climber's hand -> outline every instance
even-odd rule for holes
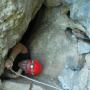
[[[13,61],[8,59],[7,59],[5,63],[5,68],[10,69],[11,69],[13,65]]]

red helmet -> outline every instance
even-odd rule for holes
[[[36,76],[39,75],[42,71],[42,66],[38,59],[34,59],[36,60],[29,60],[20,62],[19,65],[25,72],[27,75],[32,75]]]

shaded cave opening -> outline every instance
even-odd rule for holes
[[[37,28],[36,30],[35,27],[37,24],[37,20],[39,16],[41,17],[43,17],[39,15],[42,13],[44,12],[42,12],[45,7],[46,9],[45,5],[42,5],[38,12],[37,12],[35,16],[31,21],[28,26],[27,29],[23,35],[20,41],[21,43],[28,47],[28,46],[30,43],[31,38],[33,35],[33,34],[37,32]],[[39,17],[39,19],[40,19],[40,18]]]
[[[31,39],[30,39],[33,35],[38,30],[34,29],[34,27],[36,23],[36,20],[37,20],[38,16],[39,15],[41,10],[42,10],[42,8],[45,8],[45,6],[43,5],[41,7],[38,12],[36,13],[35,17],[30,22],[25,32],[21,38],[19,42],[22,43],[26,47],[29,49],[29,46],[31,41],[30,41]],[[0,77],[2,81],[11,79],[7,76],[7,73],[9,73],[9,71],[5,69],[3,74]],[[13,48],[13,47],[9,49],[6,58],[8,58],[10,55]],[[13,67],[13,69],[16,69],[17,70],[18,67],[14,65]],[[30,52],[29,53],[31,58],[31,56]],[[30,77],[35,78],[33,76]],[[24,74],[24,72],[22,74]],[[30,51],[30,50],[29,51]],[[17,63],[18,64],[18,63]]]
[[[46,8],[43,4],[42,6],[37,13],[33,19],[29,24],[26,31],[25,32],[22,37],[20,41],[18,42],[20,42],[28,48],[29,48],[30,43],[32,39],[32,37],[36,32],[37,34],[37,30],[39,30],[34,27],[37,26],[38,26],[39,22],[37,24],[37,22],[40,18],[41,17],[42,18],[44,14],[44,9]],[[31,76],[30,78],[33,78],[42,82],[44,82],[51,85],[57,86],[59,84],[56,85],[56,83],[58,83],[57,79],[56,78],[52,79],[53,78],[48,75],[47,76],[42,74],[39,76],[35,77]],[[12,81],[20,83],[23,83],[23,79],[24,81],[24,83],[29,83],[28,82],[28,80],[24,80],[25,79],[21,78],[17,80],[13,79],[9,79]],[[11,50],[9,50],[8,57],[10,54]],[[17,68],[17,66],[14,66],[14,68]],[[52,88],[50,88],[50,90],[52,90]],[[25,74],[23,73],[22,73],[23,75]],[[37,84],[36,82],[35,84]],[[41,84],[40,86],[42,86]],[[46,86],[45,88],[47,88]],[[41,15],[41,16],[40,17],[40,15]],[[30,51],[30,50],[29,49],[29,51]],[[45,62],[45,64],[46,64],[46,63]],[[7,73],[6,72],[6,74],[7,74]],[[7,78],[6,77],[6,79],[7,79]],[[39,84],[38,83],[38,85],[39,85]],[[48,90],[49,90],[49,89],[48,89]]]

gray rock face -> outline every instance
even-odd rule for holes
[[[61,4],[63,0],[45,0],[44,4],[48,7],[55,6],[57,6]]]
[[[43,88],[37,85],[33,85],[32,90],[45,90]]]
[[[15,43],[19,41],[21,37],[26,30],[27,27],[29,23],[34,17],[37,12],[41,6],[44,0],[34,0],[36,1],[30,0],[16,0],[18,1],[12,0],[8,0],[10,1],[5,0],[1,0],[0,3],[0,74],[2,71],[3,65],[2,65],[4,61],[3,60],[5,56],[7,53],[8,49],[12,47],[14,44],[15,46]]]
[[[89,71],[86,64],[85,64],[83,68],[79,71],[75,71],[70,69],[71,68],[65,68],[62,73],[61,75],[60,73],[59,80],[62,85],[63,89],[74,90],[89,90],[86,88],[90,85],[88,83],[89,75],[88,71],[89,73]]]
[[[70,13],[71,11],[70,16],[74,21],[75,21],[79,22],[81,25],[82,23],[82,25],[85,29],[86,34],[89,36],[90,39],[90,9],[89,11],[90,5],[90,0],[64,0],[67,2],[72,5],[70,7]]]
[[[88,90],[90,89],[89,85],[90,87],[90,64],[89,60],[90,56],[89,54],[85,57],[86,61],[85,65],[83,67],[80,71],[74,71],[72,70],[78,69],[79,59],[78,52],[80,54],[89,52],[90,48],[88,50],[89,44],[87,48],[86,47],[86,43],[81,44],[83,43],[81,42],[77,43],[77,39],[73,36],[66,37],[65,31],[66,27],[77,28],[83,30],[83,28],[80,24],[76,23],[75,23],[66,16],[65,14],[67,10],[67,4],[64,9],[64,6],[63,8],[59,6],[61,4],[62,0],[15,0],[8,0],[10,1],[5,0],[1,0],[0,5],[0,75],[3,71],[4,57],[5,57],[9,49],[19,41],[26,29],[29,23],[35,16],[37,12],[43,3],[48,7],[51,7],[49,8],[43,7],[39,13],[36,23],[34,27],[35,31],[32,36],[29,40],[30,44],[30,48],[31,54],[32,59],[38,58],[41,62],[43,65],[43,74],[41,75],[49,76],[52,80],[52,78],[55,79],[61,72],[63,76],[66,75],[63,79],[63,77],[59,78],[65,83],[61,83],[64,85],[65,88],[65,85],[73,90]],[[34,90],[38,89],[43,90],[45,89],[37,85],[34,85],[32,89]],[[3,86],[9,89],[12,89],[12,82],[10,82],[9,87],[5,86]],[[62,71],[64,67],[66,67],[66,71],[62,73]],[[16,87],[17,88],[21,88],[22,86],[21,84]],[[25,87],[25,90],[28,90],[29,88],[29,84],[28,87]],[[2,90],[2,84],[0,81],[0,87]],[[67,70],[67,61],[69,61],[68,66],[69,66]],[[85,47],[85,51],[83,48],[83,45]],[[82,44],[82,48],[81,46]],[[71,78],[70,76],[71,74]],[[78,86],[77,84],[78,82]]]
[[[36,58],[40,59],[42,63],[44,66],[44,74],[50,75],[52,77],[56,77],[58,74],[62,69],[67,59],[74,59],[76,63],[77,61],[77,40],[73,37],[72,36],[71,40],[67,39],[66,34],[65,36],[65,31],[66,27],[70,26],[74,27],[76,25],[72,23],[65,15],[61,15],[60,11],[60,7],[55,7],[53,8],[48,8],[50,9],[45,8],[42,10],[41,11],[36,22],[35,28],[33,29],[36,29],[36,33],[34,33],[31,39],[32,40],[29,40],[31,44],[30,47],[32,55],[33,60],[35,58]],[[43,17],[40,17],[41,16]],[[75,39],[72,39],[73,38]]]
[[[13,90],[11,89],[16,90],[30,90],[31,85],[30,81],[29,83],[20,83],[13,81],[6,81],[3,85],[3,89],[1,90]]]
[[[60,74],[58,78],[59,78],[59,80],[62,85],[63,89],[74,90],[90,90],[90,53],[86,54],[85,57],[86,63],[85,61],[83,68],[81,70],[77,70],[75,71],[68,67],[67,68],[65,67],[61,74]]]

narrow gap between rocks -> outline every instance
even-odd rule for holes
[[[34,33],[38,30],[34,29],[34,27],[36,23],[37,18],[40,10],[45,6],[43,5],[37,13],[34,18],[29,24],[26,31],[22,37],[20,41],[23,45],[25,45],[29,50],[29,46],[31,41],[30,40],[31,36],[33,36],[33,32]],[[17,68],[16,66],[15,68]],[[30,50],[29,51],[30,53]],[[31,57],[31,56],[30,55],[30,57]]]
[[[31,41],[28,41],[30,37],[33,36],[33,33],[35,33],[36,30],[32,28],[34,28],[34,25],[35,25],[36,19],[37,19],[39,12],[41,10],[41,8],[43,8],[44,6],[43,4],[39,11],[37,12],[37,14],[35,15],[34,19],[29,24],[25,33],[23,35],[21,39],[19,42],[21,42],[22,44],[25,45],[26,47],[29,48],[29,44],[30,44],[29,42]],[[1,77],[3,81],[4,79],[8,80],[9,79],[7,75],[8,72],[7,72],[7,70],[5,70],[5,73],[1,75]],[[6,57],[9,57],[10,53],[11,53],[11,49],[8,51],[8,53]],[[18,81],[18,82],[22,82],[21,78],[20,78],[20,81],[19,80],[14,80],[12,79],[12,81],[15,81],[15,82]],[[17,66],[14,66],[14,68],[17,68]],[[29,82],[26,80],[26,82]],[[3,76],[3,77],[2,77]],[[25,81],[25,80],[24,80]],[[25,82],[24,82],[25,83]]]
[[[33,36],[33,34],[37,32],[37,30],[34,28],[36,23],[36,22],[38,15],[39,14],[40,17],[42,17],[42,16],[40,16],[41,14],[39,13],[41,9],[42,10],[42,8],[46,7],[44,5],[40,9],[33,20],[30,22],[26,31],[22,37],[20,41],[21,43],[23,43],[25,46],[30,47],[28,46],[30,44],[30,41],[31,39],[30,38],[31,38],[31,36]],[[54,85],[55,86],[56,84],[57,83],[56,78],[53,79],[52,77],[49,76],[50,77],[44,75],[43,76],[41,75],[41,77],[34,78],[40,81],[45,82],[47,84],[49,83],[50,85]],[[17,82],[17,83],[28,83],[28,80],[24,80],[21,78],[17,80],[14,80],[12,79],[12,81]],[[38,85],[38,83],[34,83]],[[16,66],[14,68],[17,68]],[[39,85],[39,86],[42,86],[42,85]],[[45,88],[48,88],[48,87],[45,87]],[[42,14],[43,14],[43,11]],[[50,89],[51,90],[52,88]],[[41,19],[39,18],[39,19]],[[28,41],[28,40],[30,40]],[[55,81],[53,82],[53,81]],[[68,15],[69,15],[69,14]],[[7,73],[6,73],[7,74]],[[33,77],[32,77],[33,78]],[[24,81],[24,82],[23,82]],[[30,82],[30,81],[29,81]],[[55,85],[54,84],[55,84]]]

